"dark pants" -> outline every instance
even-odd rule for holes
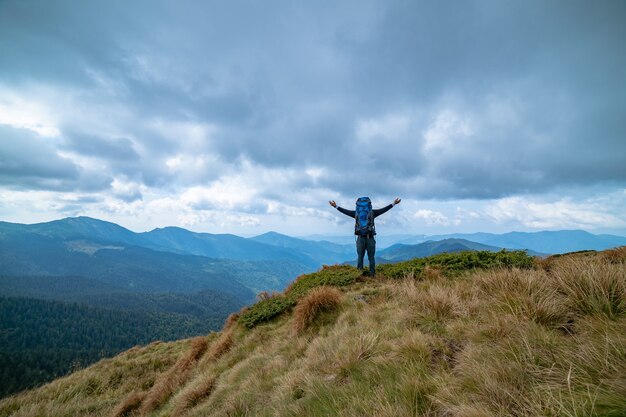
[[[374,237],[358,236],[356,244],[357,250],[358,259],[357,266],[358,269],[363,269],[363,263],[365,252],[367,251],[369,262],[370,276],[375,276],[375,254],[376,242]]]

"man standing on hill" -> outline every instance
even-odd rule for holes
[[[367,197],[360,197],[356,202],[356,210],[348,210],[338,206],[334,200],[329,201],[330,205],[342,213],[350,217],[355,218],[355,234],[357,237],[356,246],[358,258],[357,269],[363,269],[363,263],[365,252],[367,251],[369,262],[370,276],[375,276],[375,250],[376,242],[374,237],[376,234],[374,222],[374,218],[386,212],[401,202],[401,198],[396,198],[393,203],[383,208],[377,209],[372,209],[371,200]]]

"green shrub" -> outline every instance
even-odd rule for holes
[[[407,275],[419,276],[426,266],[435,266],[448,276],[453,276],[463,271],[478,269],[484,269],[502,267],[515,267],[529,269],[533,267],[533,257],[529,256],[525,251],[509,251],[503,250],[498,252],[480,251],[468,251],[456,253],[445,253],[423,258],[416,258],[412,260],[393,264],[387,264],[379,266],[378,270],[381,274],[391,278],[401,278]]]
[[[347,265],[336,265],[334,266],[325,266],[319,271],[311,274],[303,275],[297,278],[285,291],[288,297],[294,298],[298,299],[305,295],[313,288],[321,286],[327,286],[344,287],[353,284],[363,273],[354,267]]]
[[[277,295],[265,300],[260,301],[252,306],[240,316],[239,322],[249,329],[253,328],[258,324],[270,320],[295,306],[299,299],[307,295],[311,289],[322,286],[345,287],[355,282],[361,275],[361,271],[349,265],[337,265],[335,266],[324,266],[320,271],[310,274],[300,276],[287,288],[284,295]]]
[[[254,327],[261,322],[268,321],[294,306],[296,301],[286,297],[283,295],[276,295],[272,297],[256,303],[239,317],[239,322],[249,329]]]

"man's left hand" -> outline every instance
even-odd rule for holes
[[[401,199],[400,198],[396,198],[394,201],[394,205],[396,205],[400,203],[401,201]]]

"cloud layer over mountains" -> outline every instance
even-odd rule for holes
[[[421,227],[494,230],[510,228],[582,228],[626,232],[626,118],[626,78],[622,75],[626,64],[626,4],[613,1],[452,2],[359,1],[314,3],[193,1],[31,2],[11,0],[0,3],[0,217],[27,222],[77,214],[105,217],[139,229],[175,223],[209,231],[278,230],[292,234],[331,231],[340,219],[324,205],[330,197],[348,206],[359,195],[369,195],[382,206],[398,195],[404,198],[403,210],[387,220],[389,229],[417,232]]]

